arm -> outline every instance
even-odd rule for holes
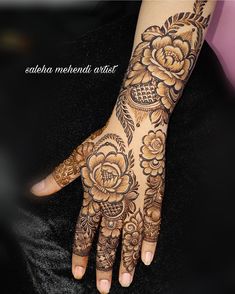
[[[165,166],[165,145],[170,115],[180,97],[194,66],[201,48],[215,2],[210,0],[200,1],[183,1],[166,0],[162,1],[143,1],[140,12],[135,36],[133,50],[128,69],[116,104],[112,114],[105,127],[92,135],[73,151],[70,157],[57,167],[53,173],[33,188],[33,192],[39,196],[51,194],[61,189],[75,179],[81,174],[84,188],[84,199],[76,228],[73,252],[72,268],[74,276],[78,278],[82,278],[87,265],[89,253],[95,233],[99,226],[99,237],[97,247],[97,287],[100,292],[107,293],[111,285],[112,271],[116,250],[119,240],[122,234],[122,254],[119,277],[120,283],[124,286],[128,286],[132,281],[135,267],[141,250],[141,257],[146,266],[151,263],[155,250],[160,227],[161,209],[164,190]]]

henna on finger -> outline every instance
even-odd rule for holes
[[[100,222],[101,216],[100,208],[99,204],[93,201],[90,195],[86,192],[84,193],[83,206],[79,215],[78,220],[75,231],[74,241],[73,248],[73,253],[80,256],[88,256],[88,255],[90,251],[96,230],[97,229]]]
[[[62,163],[58,166],[57,166],[52,174],[55,180],[60,187],[63,187],[67,185],[75,179],[80,175],[80,169],[85,163],[86,159],[93,149],[94,145],[95,144],[91,141],[87,142],[85,142],[76,148],[69,157]]]
[[[128,140],[128,145],[132,142],[134,130],[148,117],[153,127],[157,128],[166,125],[173,110],[177,102],[181,96],[185,85],[192,71],[203,42],[204,31],[209,25],[210,15],[204,16],[204,9],[205,5],[208,1],[195,0],[192,12],[181,12],[169,17],[162,26],[153,25],[146,29],[141,37],[141,41],[135,49],[128,68],[116,105],[116,115],[123,128]]]
[[[123,225],[122,214],[121,216],[116,218],[116,220],[114,217],[110,218],[104,217],[102,220],[97,249],[96,266],[97,270],[104,271],[109,271],[112,269],[115,259],[116,250],[118,245],[119,239],[121,233],[122,225]]]
[[[141,148],[140,161],[140,166],[142,167],[144,175],[148,176],[147,177],[147,188],[145,192],[144,205],[144,240],[150,242],[156,242],[160,230],[161,210],[162,201],[164,190],[164,178],[165,156],[165,145],[166,137],[165,133],[161,129],[156,131],[149,131],[147,135],[144,136],[142,140],[143,144]]]

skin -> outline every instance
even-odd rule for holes
[[[38,196],[52,195],[81,175],[84,191],[84,199],[76,227],[75,234],[72,261],[72,273],[76,279],[81,279],[85,273],[89,254],[95,232],[99,231],[96,268],[97,288],[101,293],[108,293],[111,287],[112,275],[112,268],[118,243],[122,241],[122,254],[119,273],[120,284],[124,287],[128,287],[132,282],[136,265],[140,256],[145,265],[150,265],[153,259],[156,248],[160,228],[162,199],[164,192],[165,170],[165,155],[167,131],[170,116],[178,100],[193,69],[202,45],[211,14],[215,5],[215,1],[176,1],[143,1],[136,30],[134,48],[118,99],[112,114],[105,127],[93,134],[74,150],[70,157],[57,167],[53,173],[32,188],[32,192]]]

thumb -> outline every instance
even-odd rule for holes
[[[93,142],[85,142],[76,148],[69,157],[65,160],[60,165],[55,168],[54,172],[38,183],[32,187],[31,192],[37,196],[44,196],[52,194],[60,190],[67,185],[80,176],[80,168],[85,165],[85,161],[87,157],[93,149]]]
[[[62,187],[57,183],[52,172],[52,174],[48,175],[47,177],[36,184],[31,188],[31,191],[34,195],[39,196],[44,196],[52,194],[62,189]]]

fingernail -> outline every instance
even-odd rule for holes
[[[101,293],[109,293],[110,287],[110,282],[107,280],[100,280],[99,283],[99,289]]]
[[[122,286],[125,287],[129,287],[132,281],[132,276],[128,273],[123,273],[121,276],[121,281],[120,281]]]
[[[145,255],[144,261],[145,265],[150,265],[152,261],[153,257],[153,256],[152,252],[146,252]]]
[[[76,279],[77,278],[82,278],[83,274],[84,276],[85,271],[84,267],[78,266],[76,266],[75,269],[74,274]]]
[[[45,181],[43,180],[41,181],[32,187],[32,190],[36,192],[38,191],[42,191],[45,187]]]

